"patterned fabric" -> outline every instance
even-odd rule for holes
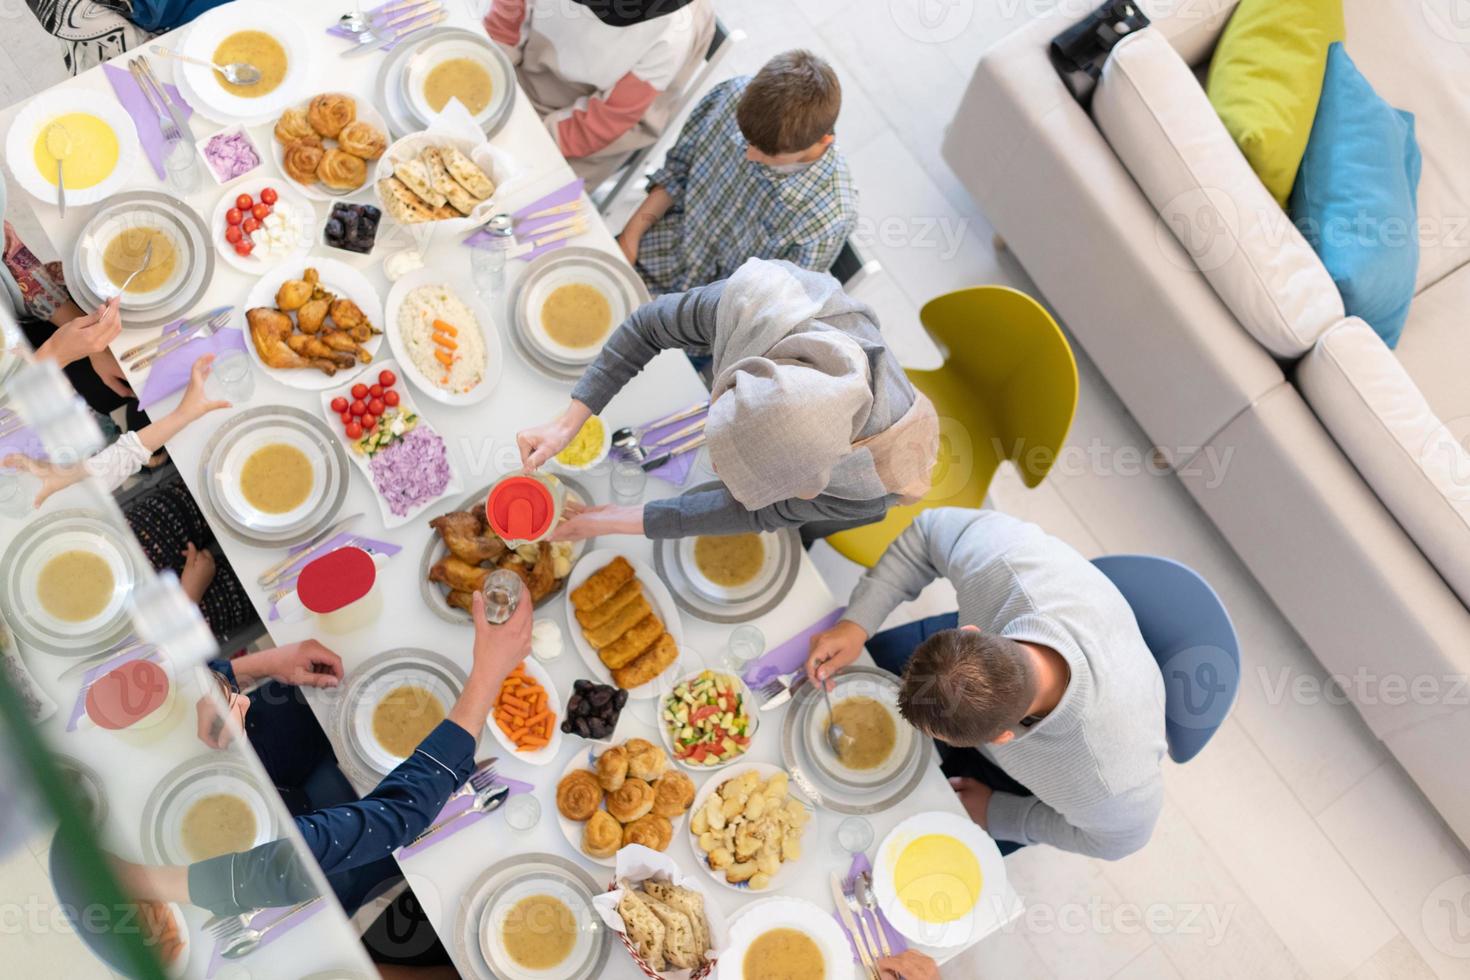
[[[63,42],[63,61],[68,71],[74,76],[116,56],[139,47],[154,35],[132,24],[125,15],[132,8],[128,0],[25,0],[43,29]]]
[[[49,319],[57,308],[70,300],[60,262],[42,263],[26,246],[7,220],[4,225],[4,247],[3,258],[5,267],[19,289],[25,306],[25,312],[36,319]]]
[[[636,267],[653,294],[676,292],[730,277],[748,258],[783,259],[819,273],[829,270],[858,219],[858,196],[844,159],[834,143],[821,158],[798,172],[782,173],[746,159],[747,143],[736,121],[736,106],[750,78],[731,79],[711,90],[695,108],[665,162],[650,178],[650,186],[662,186],[675,200],[671,208],[641,239]]]

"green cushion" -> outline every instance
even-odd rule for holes
[[[1319,102],[1330,44],[1344,39],[1345,31],[1341,0],[1242,0],[1223,32],[1211,64],[1207,85],[1207,94],[1226,127],[1259,177],[1280,204],[1286,206],[1307,146]]]

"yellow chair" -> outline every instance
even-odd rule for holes
[[[939,416],[941,441],[930,492],[918,504],[892,508],[884,521],[831,535],[827,541],[844,556],[869,568],[922,510],[939,506],[980,508],[1001,460],[1010,459],[1029,488],[1041,484],[1063,445],[1075,414],[1078,386],[1075,358],[1065,337],[1049,313],[1031,296],[1004,286],[980,286],[944,294],[928,302],[920,311],[921,322],[946,358],[943,367],[934,371],[906,371],[913,384],[931,399]]]

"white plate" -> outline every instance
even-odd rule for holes
[[[480,112],[471,114],[476,124],[483,126],[494,115],[513,92],[516,81],[512,75],[507,74],[504,60],[496,57],[482,44],[466,39],[449,39],[426,48],[412,56],[402,71],[403,88],[409,107],[423,120],[433,119],[440,112],[430,107],[423,93],[424,82],[434,68],[446,61],[462,58],[473,60],[490,74],[492,90],[490,100]]]
[[[236,314],[237,325],[246,335],[246,348],[257,368],[281,383],[300,390],[321,391],[349,384],[367,369],[378,370],[377,355],[382,343],[382,334],[373,335],[363,346],[375,358],[372,363],[342,370],[332,377],[314,368],[276,369],[266,367],[251,340],[245,310],[258,307],[275,308],[275,294],[285,281],[301,277],[309,266],[318,270],[321,285],[330,292],[349,298],[359,306],[372,324],[382,330],[383,325],[382,300],[373,285],[361,272],[335,259],[313,256],[305,259],[288,259],[274,266],[261,277],[251,289],[244,305]]]
[[[563,734],[560,727],[565,711],[560,695],[550,675],[540,663],[529,657],[523,661],[526,672],[542,686],[546,693],[548,704],[554,712],[551,739],[545,747],[529,752],[518,749],[502,731],[492,714],[486,721],[486,726],[506,751],[516,758],[530,765],[537,766],[546,765],[555,759],[561,747]]]
[[[572,642],[597,681],[615,686],[611,672],[602,662],[584,636],[571,603],[571,594],[594,573],[623,553],[613,549],[600,549],[584,554],[570,572],[564,592],[564,609]],[[690,671],[683,646],[683,633],[677,607],[663,582],[640,560],[623,555],[633,568],[649,602],[680,650],[680,657],[659,675],[679,676]],[[627,693],[630,701],[656,697],[658,693],[658,676]]]
[[[312,200],[329,201],[345,200],[367,192],[372,188],[379,176],[379,165],[383,157],[376,160],[366,160],[366,178],[362,186],[349,190],[339,191],[331,189],[319,182],[308,184],[297,181],[288,175],[284,165],[284,147],[272,132],[269,137],[271,155],[277,171],[282,175],[282,179]],[[318,94],[341,94],[353,99],[356,107],[355,119],[372,124],[387,140],[391,138],[387,124],[378,110],[368,101],[350,93],[328,93]],[[323,145],[328,148],[336,147],[338,141],[323,139]],[[312,100],[299,101],[298,107],[305,111]]]
[[[907,938],[922,945],[945,948],[960,947],[978,940],[1014,917],[1019,911],[1019,903],[1007,880],[1004,863],[995,842],[965,815],[934,810],[908,817],[887,834],[879,845],[873,861],[874,891],[880,907],[894,928]],[[897,861],[906,846],[925,835],[944,835],[956,839],[974,855],[979,866],[982,880],[981,892],[968,914],[943,924],[919,919],[896,892],[894,877]]]
[[[468,233],[477,229],[500,209],[498,202],[504,198],[502,192],[516,176],[519,168],[511,155],[482,138],[473,139],[442,129],[431,128],[404,136],[390,145],[381,158],[378,176],[382,180],[393,175],[395,161],[415,159],[428,147],[453,146],[488,174],[494,186],[491,196],[480,202],[468,216],[421,223],[408,226],[427,235],[437,232]],[[373,190],[386,219],[394,220],[375,182]]]
[[[310,41],[316,37],[318,28],[308,28],[292,13],[289,5],[254,0],[249,3],[229,3],[212,9],[195,18],[174,50],[194,58],[211,61],[220,43],[227,37],[240,31],[260,31],[273,37],[287,53],[287,73],[276,89],[262,96],[246,98],[228,92],[217,82],[213,68],[181,62],[175,65],[176,79],[181,78],[187,86],[187,99],[195,109],[214,121],[223,123],[242,122],[253,124],[271,119],[289,106],[299,101],[311,78],[311,58]]]
[[[695,545],[698,537],[679,538],[677,559],[685,576],[691,585],[711,601],[735,603],[751,599],[768,589],[783,569],[782,554],[778,535],[770,532],[758,533],[763,550],[762,563],[755,577],[742,585],[730,587],[719,585],[707,578],[695,560]]]
[[[385,528],[395,528],[405,525],[448,496],[462,493],[462,484],[449,456],[447,440],[427,420],[416,405],[403,382],[404,373],[401,365],[390,359],[386,361],[374,361],[369,372],[322,392],[320,396],[325,423],[342,445],[346,455],[366,479],[379,506]],[[352,400],[350,389],[357,383],[372,385],[384,369],[395,372],[399,380],[393,389],[399,392],[400,402],[398,407],[401,412],[418,415],[419,421],[416,428],[424,428],[437,434],[445,441],[446,462],[449,467],[449,479],[440,493],[419,503],[402,515],[395,515],[374,481],[370,458],[356,451],[347,436],[339,415],[331,410],[330,402],[339,396]]]
[[[140,144],[130,116],[109,93],[72,87],[59,87],[37,94],[18,112],[7,132],[5,154],[12,173],[21,186],[40,201],[55,206],[57,198],[54,175],[49,179],[41,174],[35,164],[35,142],[56,117],[76,112],[87,113],[100,119],[112,129],[117,139],[119,150],[118,161],[111,174],[90,188],[65,190],[68,207],[92,204],[107,198],[127,185],[140,154]]]
[[[502,375],[504,363],[504,353],[495,319],[473,288],[467,283],[465,274],[452,275],[433,268],[424,268],[405,275],[394,284],[387,296],[384,325],[389,345],[404,374],[426,396],[436,401],[451,405],[473,405],[482,402],[493,393]],[[407,342],[402,337],[399,321],[401,309],[409,293],[422,286],[445,284],[473,312],[484,346],[486,363],[483,377],[478,385],[464,393],[446,391],[423,375],[408,355]]]
[[[176,223],[155,211],[136,210],[113,213],[89,229],[88,236],[96,245],[83,249],[88,268],[84,271],[89,281],[102,295],[110,296],[118,294],[118,285],[107,275],[103,260],[106,249],[117,237],[135,229],[150,229],[158,231],[169,241],[175,252],[175,264],[168,278],[157,288],[144,292],[130,291],[122,296],[119,307],[123,310],[146,310],[166,302],[176,296],[189,277],[191,269],[192,244]],[[142,252],[135,254],[135,261],[141,263]]]
[[[584,832],[585,822],[573,821],[562,815],[558,809],[556,814],[559,825],[565,839],[580,860],[609,868],[615,867],[617,854],[604,858],[590,856],[582,850],[581,844]],[[556,784],[577,769],[586,769],[595,772],[595,763],[598,756],[608,749],[625,743],[627,739],[617,741],[589,743],[587,748],[573,753]],[[678,817],[670,820],[673,831],[666,853],[674,847],[692,811],[692,807]]]
[[[676,758],[673,734],[667,721],[663,715],[665,701],[680,683],[692,680],[708,669],[717,674],[734,679],[743,698],[744,709],[749,722],[747,737],[753,741],[760,724],[760,714],[757,702],[749,688],[736,673],[717,668],[701,668],[682,675],[673,675],[667,671],[660,677],[659,694],[656,704],[656,716],[663,743],[671,762],[691,772],[699,773],[720,770],[740,762],[748,751],[750,746],[730,760],[707,764],[701,764]],[[662,678],[670,678],[665,683]]]
[[[798,875],[798,869],[810,863],[807,859],[818,843],[812,831],[815,819],[814,806],[805,797],[795,779],[790,779],[787,797],[798,799],[813,815],[802,830],[802,856],[795,861],[782,863],[776,873],[772,875],[768,887],[753,893],[747,883],[734,884],[726,880],[724,872],[710,867],[707,855],[700,849],[697,838],[692,831],[686,836],[695,861],[711,878],[723,887],[747,894],[776,893]],[[701,785],[688,814],[696,814],[719,787],[749,771],[758,772],[763,783],[776,774],[787,772],[782,767],[766,763],[747,762],[734,765],[709,778]]]
[[[744,958],[751,944],[764,933],[774,929],[795,929],[805,934],[818,946],[824,961],[824,976],[830,980],[849,980],[854,974],[851,948],[843,931],[828,910],[806,900],[782,896],[770,896],[753,902],[742,908],[730,926],[730,940],[717,962],[717,980],[743,980]]]
[[[224,456],[217,463],[216,504],[238,522],[249,528],[273,534],[284,534],[312,520],[327,490],[328,474],[326,460],[317,454],[317,447],[308,434],[295,427],[284,425],[266,425],[244,433],[229,446]],[[271,444],[289,445],[303,453],[311,464],[313,480],[311,490],[301,504],[291,510],[277,514],[260,511],[246,499],[241,486],[243,468],[254,453]]]
[[[310,200],[305,197],[289,179],[257,176],[244,178],[231,184],[221,195],[209,219],[209,226],[212,242],[222,258],[234,268],[251,275],[261,275],[277,264],[290,261],[301,261],[316,244],[319,232],[317,214]],[[268,259],[254,253],[248,256],[239,255],[225,237],[226,225],[225,216],[241,193],[248,194],[258,203],[260,191],[268,187],[274,188],[278,195],[277,207],[283,205],[291,208],[299,227],[297,246],[288,254],[275,256]]]
[[[237,797],[246,804],[255,820],[255,835],[250,847],[260,846],[272,839],[274,822],[269,803],[257,788],[228,772],[216,772],[203,775],[193,780],[171,800],[169,808],[161,815],[164,830],[163,839],[168,851],[166,858],[170,864],[190,864],[196,859],[185,849],[182,838],[182,826],[185,817],[194,803],[207,796],[225,794]]]
[[[895,777],[908,760],[916,730],[900,716],[897,699],[899,689],[897,683],[887,683],[870,674],[837,674],[830,697],[834,706],[851,697],[867,697],[885,706],[891,715],[895,728],[895,743],[889,755],[882,763],[870,770],[855,770],[842,764],[827,742],[825,733],[829,713],[824,702],[814,704],[807,714],[805,729],[805,742],[807,749],[828,775],[847,785],[868,788],[877,786]]]
[[[80,530],[66,530],[46,536],[28,556],[19,574],[27,607],[34,622],[52,635],[68,635],[80,638],[107,629],[123,611],[134,585],[132,567],[127,559],[112,541],[100,535]],[[41,573],[50,561],[68,551],[83,551],[100,558],[105,562],[113,578],[113,589],[106,605],[96,616],[82,622],[69,622],[54,617],[40,600],[37,590]]]
[[[508,980],[561,980],[565,975],[565,965],[586,963],[592,955],[594,944],[602,939],[599,922],[585,897],[563,880],[551,875],[526,878],[511,885],[502,891],[493,904],[487,905],[481,923],[479,934],[481,952],[497,975]],[[568,956],[554,967],[544,970],[530,970],[519,966],[510,957],[504,946],[503,931],[507,919],[519,901],[534,895],[544,895],[560,900],[573,914],[577,927],[577,938]]]
[[[407,757],[396,756],[380,743],[373,731],[373,715],[377,707],[388,694],[399,687],[411,685],[430,691],[441,703],[446,715],[460,696],[437,674],[406,662],[396,669],[374,679],[358,700],[356,710],[351,721],[352,730],[358,747],[371,763],[384,772],[390,772]]]
[[[569,364],[586,364],[595,359],[610,336],[632,311],[623,283],[608,270],[592,264],[566,263],[550,269],[530,286],[526,302],[529,339],[546,355]],[[552,339],[543,326],[542,311],[547,299],[555,289],[568,284],[583,284],[594,287],[608,302],[611,314],[607,331],[603,338],[591,346],[580,348],[567,347]]]

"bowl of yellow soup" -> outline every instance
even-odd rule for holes
[[[738,912],[731,923],[729,943],[717,962],[717,980],[851,980],[854,976],[851,951],[845,936],[828,908],[795,897],[773,896],[749,904]]]
[[[405,664],[374,679],[371,687],[357,700],[352,720],[354,739],[365,760],[379,773],[387,773],[411,755],[420,742],[444,720],[459,696],[440,674],[412,664]]]
[[[134,583],[132,567],[113,541],[81,530],[66,530],[48,536],[26,557],[24,573],[30,592],[27,612],[50,634],[86,637],[108,629],[122,615]]]
[[[553,265],[525,287],[528,335],[530,340],[542,353],[564,364],[585,365],[595,359],[612,332],[632,312],[634,305],[625,285],[609,270],[597,264],[573,261]]]
[[[497,113],[514,92],[515,81],[512,68],[498,49],[469,38],[451,38],[437,44],[425,46],[410,59],[402,74],[405,98],[410,107],[419,118],[429,120],[442,111],[451,99],[458,100],[477,124],[482,125]]]
[[[237,523],[252,530],[284,535],[314,520],[328,484],[327,461],[307,432],[290,426],[268,424],[237,439],[226,450],[215,471],[217,504]]]
[[[240,2],[214,8],[194,20],[175,48],[182,54],[218,64],[245,61],[261,71],[261,80],[250,86],[233,84],[209,67],[183,62],[176,69],[193,107],[220,122],[257,122],[273,116],[301,99],[311,74],[306,40],[317,34],[300,23],[285,5]]]
[[[6,135],[6,160],[18,184],[38,200],[51,206],[57,202],[57,163],[59,154],[68,207],[96,203],[123,189],[131,177],[140,151],[133,121],[110,94],[78,89],[55,89],[36,97],[17,114]]]
[[[594,958],[603,939],[602,927],[587,898],[564,879],[554,875],[531,875],[506,887],[490,900],[480,924],[480,951],[497,976],[515,980],[538,980],[576,975]]]
[[[880,906],[894,928],[911,941],[929,946],[947,948],[970,944],[1000,927],[1020,913],[1020,903],[1007,880],[1004,865],[995,842],[962,812],[934,811],[913,815],[896,826],[880,843],[873,864],[874,891]]]
[[[166,213],[148,208],[118,210],[89,227],[78,251],[85,265],[82,272],[91,291],[104,298],[119,295],[122,310],[149,310],[176,299],[188,283],[195,246],[182,226]]]
[[[259,787],[228,766],[221,766],[215,772],[201,767],[169,795],[163,808],[159,838],[163,850],[162,859],[171,864],[188,864],[227,854],[244,852],[274,838],[275,821],[266,798]]]

